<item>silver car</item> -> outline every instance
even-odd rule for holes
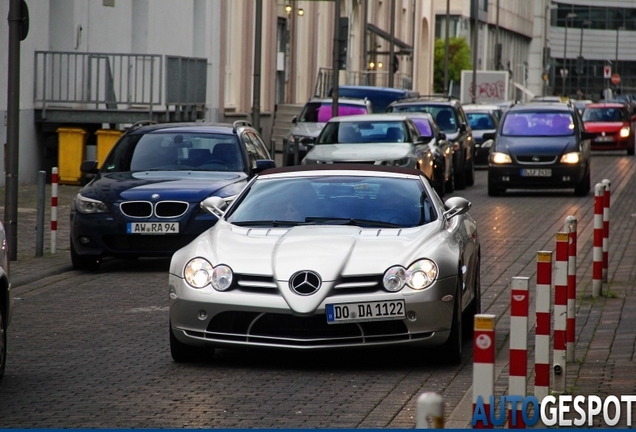
[[[281,348],[299,350],[400,346],[439,347],[444,361],[458,363],[461,359],[463,323],[472,326],[472,316],[480,311],[480,245],[476,224],[468,213],[470,202],[455,196],[443,203],[420,171],[402,168],[356,165],[319,165],[310,167],[289,167],[269,170],[254,178],[233,201],[217,197],[206,198],[200,207],[218,217],[219,222],[172,256],[169,274],[170,344],[173,360],[180,362],[210,357],[216,347],[237,348]]]
[[[13,297],[11,293],[11,287],[8,273],[9,269],[6,236],[4,225],[0,221],[0,245],[3,245],[0,249],[0,380],[4,376],[7,354],[7,330],[11,321],[13,313]]]

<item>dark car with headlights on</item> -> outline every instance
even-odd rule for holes
[[[248,122],[238,121],[233,124],[204,124],[200,123],[152,125],[132,128],[119,139],[98,171],[96,161],[85,161],[81,167],[83,172],[95,174],[94,178],[80,190],[72,204],[70,219],[70,243],[72,264],[75,269],[97,269],[102,258],[108,256],[125,258],[170,256],[217,222],[216,218],[200,209],[200,202],[211,196],[227,198],[239,193],[256,173],[275,166],[259,134]]]
[[[513,106],[505,113],[496,135],[491,134],[494,141],[490,154],[488,173],[488,193],[491,197],[500,195],[509,189],[556,189],[573,188],[577,196],[586,196],[591,188],[591,156],[590,136],[585,130],[575,107],[569,104],[540,102],[517,105]]]
[[[206,198],[201,207],[219,217],[217,224],[172,256],[168,278],[170,342],[171,356],[178,362],[209,358],[216,348],[262,348],[303,351],[409,347],[436,355],[443,363],[461,363],[464,326],[467,331],[481,309],[480,266],[480,240],[476,224],[468,212],[471,203],[459,196],[443,202],[420,171],[387,166],[326,164],[272,169],[258,174],[231,204],[217,197]]]
[[[427,136],[421,136],[418,128],[410,116],[400,113],[383,113],[332,118],[324,127],[312,148],[301,163],[305,165],[312,164],[355,163],[405,167],[418,169],[434,184],[438,194],[443,195],[446,181],[443,176],[436,177],[435,163],[437,150],[430,146],[432,139],[441,140],[442,136],[437,132],[435,137],[430,135],[433,131],[427,131]]]

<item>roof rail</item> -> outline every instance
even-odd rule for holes
[[[133,123],[131,127],[127,129],[125,133],[128,133],[138,129],[144,126],[151,125],[156,125],[157,123],[156,121],[150,120],[141,120],[134,123]]]
[[[245,120],[237,120],[233,122],[233,132],[236,133],[237,128],[242,126],[253,127],[251,123]]]

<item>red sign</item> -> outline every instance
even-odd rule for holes
[[[604,66],[604,79],[609,79],[611,76],[611,66]]]
[[[614,73],[613,75],[612,73],[611,80],[610,78],[612,84],[616,85],[620,84],[621,80],[621,78],[619,74],[618,73]]]

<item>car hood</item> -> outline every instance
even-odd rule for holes
[[[305,137],[317,137],[321,131],[324,127],[326,123],[317,123],[303,122],[299,122],[293,127],[288,135],[291,135]]]
[[[622,127],[627,126],[625,123],[619,122],[585,122],[584,125],[586,132],[615,132],[619,131]]]
[[[534,137],[509,137],[499,136],[496,142],[496,148],[492,151],[503,151],[513,155],[558,155],[566,152],[579,150],[575,136]]]
[[[115,202],[121,200],[149,200],[153,194],[159,194],[161,200],[184,200],[190,202],[198,202],[226,187],[223,196],[229,196],[239,192],[246,183],[247,175],[241,172],[207,172],[185,171],[141,171],[135,172],[100,174],[80,191],[83,196],[100,200],[106,202]]]
[[[445,259],[453,253],[448,247],[448,231],[439,231],[441,222],[437,221],[420,227],[405,229],[373,229],[350,226],[301,226],[290,228],[264,228],[238,227],[221,220],[216,226],[200,236],[173,257],[173,263],[180,267],[191,257],[202,256],[214,263],[222,262],[232,268],[234,274],[271,275],[276,280],[282,295],[293,311],[299,314],[313,313],[330,293],[334,282],[343,276],[380,275],[388,268],[397,264],[407,266],[426,251],[426,256],[440,263],[440,278],[452,275],[454,265],[442,264],[456,261]],[[311,270],[319,273],[324,285],[314,296],[299,296],[286,287],[293,274],[302,270]],[[172,267],[171,272],[179,271]]]
[[[307,160],[318,160],[327,162],[338,161],[366,161],[371,160],[375,161],[394,160],[402,159],[410,154],[412,150],[412,145],[408,143],[374,143],[372,144],[326,144],[316,145],[307,155]]]

